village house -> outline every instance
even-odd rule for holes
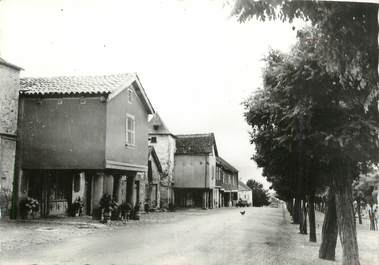
[[[161,177],[163,173],[161,164],[154,147],[149,145],[148,166],[147,180],[145,184],[146,186],[145,190],[146,194],[145,200],[145,204],[148,204],[150,209],[156,209],[161,207],[160,203],[161,201]]]
[[[27,196],[38,199],[41,205],[41,216],[65,215],[74,200],[80,197],[85,203],[84,214],[98,216],[99,202],[104,194],[110,194],[118,203],[127,202],[133,205],[139,202],[143,203],[148,167],[148,115],[154,114],[154,110],[136,74],[116,74],[118,75],[76,77],[68,76],[45,78],[22,78],[21,83],[18,130],[18,138],[15,181],[17,187],[16,194],[18,201]]]
[[[173,175],[174,171],[174,163],[176,148],[176,136],[173,135],[162,120],[158,113],[155,113],[151,120],[149,122],[149,145],[153,146],[161,164],[163,171],[160,186],[160,195],[161,207],[166,208],[169,206],[169,203],[174,203],[174,198],[175,198],[173,189],[174,181]]]
[[[17,125],[18,105],[20,83],[19,78],[21,68],[6,61],[0,58],[0,218],[5,215],[9,215],[9,211],[11,202],[13,179],[15,158]]]
[[[246,185],[246,184],[241,181],[239,181],[238,190],[238,200],[246,201],[246,202],[248,206],[252,206],[253,204],[253,192],[251,188]]]
[[[236,169],[225,160],[220,157],[216,157],[216,165],[217,169],[216,176],[216,185],[219,190],[218,204],[222,207],[226,207],[235,206],[237,202],[238,198],[238,170]]]
[[[215,198],[218,198],[218,189],[216,189],[215,175],[216,167],[216,158],[218,154],[215,138],[213,133],[207,134],[177,135],[175,159],[174,176],[175,183],[174,185],[176,205],[180,207],[195,207],[212,208],[216,207]]]

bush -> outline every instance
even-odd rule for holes
[[[121,214],[122,218],[129,219],[129,216],[133,208],[131,204],[126,202],[122,203],[118,208],[119,211],[121,211]]]
[[[113,200],[112,196],[108,194],[104,194],[100,201],[100,208],[105,210],[103,211],[106,212],[112,212],[112,211],[117,209],[118,207],[118,206],[117,202]]]
[[[21,214],[24,218],[27,217],[28,213],[31,212],[33,217],[34,217],[34,213],[38,212],[40,204],[39,204],[38,200],[30,197],[25,197],[27,198],[23,198],[20,202],[20,210]]]
[[[77,212],[80,216],[82,214],[83,206],[84,208],[84,203],[81,199],[79,195],[79,198],[78,196],[72,204],[71,207],[71,213],[74,217],[75,216]]]

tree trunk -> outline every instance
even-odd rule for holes
[[[315,208],[314,197],[314,193],[311,193],[310,197],[309,195],[309,231],[310,229],[309,237],[309,241],[312,242],[317,242],[316,235],[316,231],[315,212]]]
[[[337,175],[333,179],[333,187],[335,191],[336,206],[337,214],[337,221],[339,234],[342,247],[343,251],[343,265],[360,265],[359,258],[358,243],[357,241],[356,228],[354,220],[354,213],[352,193],[352,179],[350,176],[350,170],[348,166],[344,163],[340,163],[339,167],[337,171]]]
[[[303,200],[303,234],[307,234],[307,220],[308,210],[306,200]]]
[[[362,224],[361,208],[361,203],[360,199],[357,199],[357,209],[359,224]]]
[[[292,218],[293,216],[292,217],[293,213],[293,200],[291,200],[293,199],[289,200],[286,202],[287,208],[288,211]]]
[[[375,231],[375,215],[373,211],[373,206],[370,204],[369,214],[370,228],[371,231]]]
[[[337,240],[338,233],[337,222],[336,209],[335,198],[334,193],[332,188],[329,188],[327,202],[322,231],[321,243],[319,251],[319,258],[329,260],[335,260],[335,251]]]
[[[307,234],[307,210],[305,200],[302,200],[301,203],[301,208],[299,224],[299,230],[300,234]]]
[[[293,215],[292,213],[293,219],[293,224],[299,224],[299,221],[300,217],[299,219],[301,205],[301,201],[297,198],[295,198],[295,203],[293,209]]]

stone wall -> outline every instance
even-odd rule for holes
[[[153,136],[157,139],[156,143],[151,143],[150,141],[150,145],[154,146],[154,148],[159,159],[162,167],[162,170],[167,172],[169,178],[168,180],[172,181],[173,177],[174,161],[176,149],[175,139],[170,135],[155,135]]]
[[[19,92],[20,84],[19,75],[19,71],[1,64],[0,65],[0,126],[0,133],[12,134],[16,134],[17,124],[18,96]]]
[[[152,169],[152,179],[150,183],[149,179],[146,183],[145,190],[145,201],[149,203],[151,207],[155,207],[160,208],[161,202],[160,204],[161,198],[161,188],[160,183],[161,179],[161,175],[155,162],[152,156],[150,156],[148,161],[151,161]]]
[[[161,180],[160,191],[160,197],[161,207],[167,208],[169,203],[174,201],[174,196],[172,187],[172,183],[175,182],[174,175],[174,163],[176,148],[176,143],[175,138],[171,135],[158,135],[150,134],[150,136],[154,136],[157,140],[156,143],[150,143],[154,148],[160,161],[162,168],[163,172]]]
[[[14,69],[0,63],[0,209],[0,219],[3,214],[8,214],[10,206],[9,195],[12,191],[14,168],[16,143],[17,117],[18,110],[19,80],[19,70]]]
[[[15,139],[7,138],[9,137],[0,136],[0,186],[3,188],[11,189],[13,180],[14,168],[15,151],[16,145]]]

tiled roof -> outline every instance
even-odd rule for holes
[[[212,153],[212,149],[214,145],[215,148],[216,156],[218,155],[217,153],[217,149],[214,134],[212,133],[208,133],[210,134],[200,134],[180,135],[176,135],[177,138],[176,143],[176,154],[208,154]]]
[[[21,78],[20,82],[21,88],[21,93],[27,95],[35,95],[58,94],[109,94],[116,90],[129,85],[137,79],[135,74],[124,73],[126,74],[121,74],[97,76],[65,76],[42,78]]]
[[[165,124],[158,113],[155,113],[151,120],[149,122],[149,133],[152,134],[168,135],[172,135],[172,133],[170,132]]]
[[[0,56],[0,63],[1,65],[5,65],[14,69],[19,70],[24,70],[20,67],[15,65],[8,62],[2,58]]]
[[[220,164],[224,169],[229,171],[233,173],[238,173],[238,170],[235,168],[225,160],[220,157],[217,157],[216,160],[216,162]]]
[[[251,191],[251,188],[246,185],[246,184],[241,181],[239,181],[238,184],[238,190],[243,191]]]

